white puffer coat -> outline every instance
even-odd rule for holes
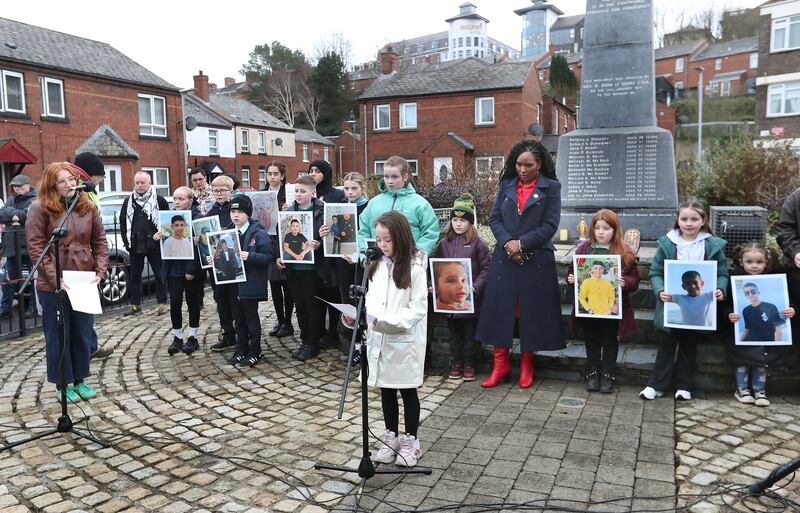
[[[366,299],[366,308],[368,316],[378,319],[370,326],[367,335],[367,356],[369,367],[368,385],[377,387],[402,389],[419,387],[423,382],[427,329],[428,296],[426,270],[426,255],[421,251],[412,262],[411,273],[411,287],[406,289],[397,289],[386,261],[381,261],[370,283]]]

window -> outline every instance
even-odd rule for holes
[[[0,111],[2,111],[25,114],[25,109],[24,81],[22,73],[4,70],[0,70],[0,76],[3,80],[0,80]]]
[[[475,99],[475,125],[481,125],[494,124],[495,120],[494,109],[494,97],[479,97]]]
[[[250,168],[248,167],[242,167],[241,174],[242,174],[241,187],[244,188],[250,188]]]
[[[497,178],[502,170],[504,163],[504,156],[490,156],[488,157],[478,157],[475,159],[476,173],[476,177],[483,180],[488,179],[493,180]]]
[[[424,51],[424,45],[419,44],[417,48],[417,53],[423,53]]]
[[[800,15],[788,17],[772,19],[771,42],[770,51],[772,52],[800,48]]]
[[[552,130],[553,134],[557,135],[559,134],[558,127],[558,118],[559,114],[557,109],[554,109],[552,119]]]
[[[458,40],[458,45],[459,47],[463,47],[463,37],[459,37]]]
[[[263,131],[259,131],[258,134],[258,153],[261,154],[265,154],[266,152],[266,133]]]
[[[468,57],[472,56],[472,51],[471,49],[467,49],[466,52],[466,57]]]
[[[676,81],[674,87],[676,88],[674,89],[678,89],[682,90],[684,88],[683,81]]]
[[[776,84],[768,86],[768,94],[767,117],[794,115],[800,114],[800,82],[792,82],[794,83]]]
[[[752,52],[749,57],[749,68],[753,68],[754,69],[758,67],[758,52]]]
[[[65,118],[63,80],[46,77],[42,77],[41,81],[42,95],[42,116]]]
[[[544,71],[539,69],[538,74],[540,80],[544,80]]]
[[[243,153],[249,153],[250,150],[249,145],[249,129],[241,129],[240,134],[240,151]]]
[[[719,82],[715,82],[710,84],[706,88],[706,92],[708,92],[708,89],[710,85],[711,94],[712,93],[714,93],[715,94],[719,92]]]
[[[163,97],[146,94],[138,94],[140,135],[164,137],[167,136],[166,124],[165,97]]]
[[[459,50],[458,53],[458,57],[460,58],[464,56],[463,54],[464,54],[463,50]]]
[[[267,183],[266,175],[267,171],[265,166],[260,166],[259,169],[259,182],[258,186],[259,190],[263,190],[266,187]]]
[[[218,136],[218,130],[214,129],[208,129],[209,147],[209,155],[219,155]]]
[[[714,69],[717,70],[717,71],[721,69],[722,65],[722,59],[717,59],[715,60]]]
[[[720,89],[720,96],[722,97],[726,96],[730,96],[731,92],[731,81],[723,81],[725,82],[721,82]]]
[[[388,130],[391,128],[390,119],[390,106],[387,104],[383,105],[374,105],[374,130]]]
[[[404,55],[408,55],[410,52],[410,47],[405,47],[404,50]]]
[[[453,38],[452,42],[452,46],[454,49],[457,45],[457,40],[454,38]]]
[[[387,162],[384,160],[378,160],[374,161],[374,173],[380,175],[382,175],[385,162]]]
[[[152,184],[157,194],[166,197],[170,195],[169,174],[169,169],[165,167],[143,167],[141,171],[147,172],[151,177]]]
[[[438,49],[438,41],[433,41],[431,44],[431,49],[434,50]]]
[[[414,159],[407,159],[408,164],[411,171],[411,175],[413,176],[417,176],[418,174],[418,160]]]
[[[569,34],[569,38],[570,40],[574,40],[575,38],[575,29],[570,29]]]
[[[684,70],[684,58],[677,58],[675,62],[675,72],[683,72]]]
[[[480,46],[479,42],[479,38],[478,37],[474,37],[473,40],[473,46],[478,47]]]
[[[323,160],[329,162],[329,149],[326,145],[323,150]]]

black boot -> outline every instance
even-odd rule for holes
[[[199,349],[199,345],[197,339],[193,336],[189,336],[185,345],[182,350],[186,355],[190,354]]]
[[[605,394],[611,394],[614,390],[614,385],[615,377],[611,372],[603,371],[600,377],[599,392]]]
[[[232,334],[224,334],[222,340],[215,344],[210,347],[211,350],[217,352],[222,352],[235,346],[236,342],[235,334],[231,333]]]
[[[591,392],[595,392],[600,390],[600,373],[599,369],[593,367],[588,369],[586,376],[586,390]]]
[[[173,355],[182,350],[183,346],[183,340],[179,338],[174,336],[172,344],[169,346],[168,351],[169,355]]]
[[[291,323],[287,322],[287,323],[281,325],[275,336],[279,338],[286,337],[294,334],[294,330]]]
[[[269,336],[275,337],[278,333],[282,327],[282,323],[278,322],[273,327],[268,333]]]

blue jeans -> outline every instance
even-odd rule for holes
[[[15,282],[13,283],[7,283],[2,286],[2,300],[0,300],[0,312],[11,312],[14,296],[21,286],[21,282]],[[5,266],[7,281],[20,279],[22,271],[18,256],[7,257]],[[28,303],[27,306],[28,311],[35,311],[35,292],[34,294],[35,281],[32,281],[28,286],[26,294]],[[27,256],[23,256],[23,262],[30,266],[30,262]]]
[[[130,290],[130,304],[134,306],[140,306],[142,302],[142,274],[144,267],[145,256],[146,257],[154,274],[157,300],[158,304],[167,304],[167,298],[166,283],[162,274],[162,261],[159,251],[147,253],[130,253],[130,278],[129,282]]]
[[[85,378],[89,374],[90,348],[93,333],[94,315],[72,310],[69,299],[65,297],[64,313],[65,333],[64,359],[65,379],[68,385]],[[49,382],[58,384],[59,379],[59,331],[57,319],[57,305],[55,292],[39,291],[39,296],[42,307],[42,319],[46,346],[47,378]]]

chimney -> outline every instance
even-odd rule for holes
[[[204,75],[202,70],[200,70],[198,75],[193,76],[194,82],[194,94],[199,98],[206,102],[210,101],[209,100],[209,87],[208,76]]]
[[[236,82],[234,78],[230,77],[225,77],[224,80],[225,87],[228,87],[235,84]]]
[[[380,53],[381,69],[382,74],[389,74],[398,71],[400,62],[399,54],[395,51],[391,45],[387,45],[384,50]]]

